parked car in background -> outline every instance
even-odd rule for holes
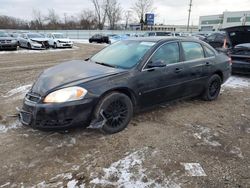
[[[207,42],[209,44],[216,49],[217,48],[221,48],[223,46],[224,42],[224,41],[226,38],[226,34],[224,33],[213,33],[203,39],[203,41]]]
[[[54,48],[66,48],[64,47],[72,48],[73,46],[73,42],[67,37],[66,37],[61,33],[49,33],[51,34],[47,34],[48,42],[49,40],[49,45]]]
[[[90,39],[89,37],[89,43],[94,43],[92,42],[101,43],[105,43],[110,44],[111,42],[109,38],[109,36],[102,34],[97,34],[93,35]]]
[[[31,49],[45,49],[49,48],[48,38],[46,38],[43,36],[37,33],[21,33],[19,37],[18,38],[18,45],[21,47]]]
[[[239,26],[237,27],[233,27],[227,28],[225,29],[227,37],[228,44],[228,51],[227,49],[228,54],[232,59],[232,71],[233,73],[237,73],[250,74],[250,26]]]
[[[30,125],[36,128],[44,129],[69,128],[75,125],[88,126],[95,128],[99,128],[106,133],[115,133],[121,131],[129,124],[134,112],[155,105],[179,99],[198,96],[202,96],[203,99],[208,101],[215,100],[218,96],[220,92],[221,84],[227,80],[231,72],[230,58],[223,53],[219,53],[207,44],[199,40],[184,38],[170,37],[166,38],[150,37],[144,37],[119,41],[105,48],[104,49],[85,61],[79,60],[71,61],[59,64],[44,71],[35,82],[30,90],[25,97],[22,109],[20,111],[21,122],[26,125]]]
[[[148,37],[159,36],[172,36],[172,32],[168,32],[160,31],[155,32],[151,31],[153,32],[146,32],[144,35],[144,37]]]
[[[0,31],[0,50],[4,50],[6,49],[13,50],[17,50],[17,41],[16,39],[12,37],[8,34],[6,32]]]

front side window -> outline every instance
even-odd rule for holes
[[[184,51],[185,60],[187,61],[199,59],[204,58],[204,52],[202,47],[199,43],[193,42],[182,42],[183,51]]]
[[[167,64],[170,64],[179,62],[180,60],[179,46],[178,43],[174,42],[175,43],[169,43],[162,46],[156,51],[152,57],[150,62],[162,61]]]

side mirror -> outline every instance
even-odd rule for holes
[[[158,61],[151,62],[148,64],[148,68],[156,68],[165,67],[166,65],[166,63],[162,60],[156,60]]]

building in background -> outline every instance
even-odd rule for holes
[[[250,25],[250,11],[236,11],[234,12],[226,11],[222,13],[224,14],[212,15],[204,16],[200,16],[199,23],[199,31],[217,31],[224,28],[236,26],[245,25]]]

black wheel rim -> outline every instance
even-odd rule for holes
[[[107,120],[106,125],[107,125],[112,128],[118,128],[123,124],[126,119],[128,115],[128,110],[126,104],[125,104],[120,100],[116,100],[109,104],[106,109],[105,109],[103,113],[105,117]]]
[[[219,90],[220,86],[219,82],[216,80],[215,80],[210,84],[209,89],[209,93],[211,97],[212,97],[216,96]]]

